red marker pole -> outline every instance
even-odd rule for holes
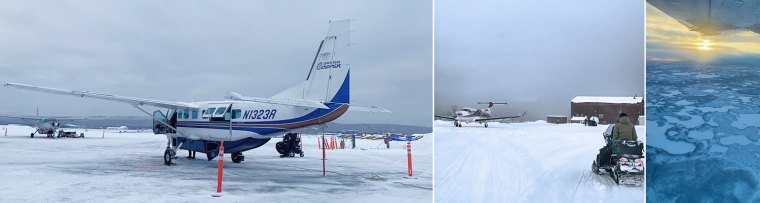
[[[408,161],[408,176],[411,177],[412,177],[412,160],[411,147],[411,143],[409,142],[407,142],[407,147],[408,157],[407,155]]]
[[[224,141],[220,141],[219,153],[218,162],[218,168],[217,187],[216,194],[211,196],[217,197],[221,196],[222,187],[223,173],[223,165],[224,145]]]
[[[323,147],[322,149],[323,155],[323,176],[326,176],[326,150],[325,148],[327,147]],[[322,138],[323,146],[326,146],[326,142],[323,134]]]

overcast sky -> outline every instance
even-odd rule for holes
[[[15,82],[70,89],[86,90],[138,97],[175,101],[221,100],[229,90],[250,96],[271,96],[305,79],[320,41],[325,36],[330,19],[352,19],[353,59],[348,60],[352,65],[351,104],[363,106],[380,106],[392,110],[393,114],[376,114],[352,111],[335,121],[341,123],[386,123],[431,126],[432,73],[432,10],[430,1],[230,1],[218,2],[196,1],[147,1],[0,1],[0,82]],[[37,93],[2,87],[0,91],[0,113],[32,115],[37,105],[43,115],[144,115],[132,106],[116,102]]]
[[[477,0],[473,1],[436,1],[435,54],[435,114],[440,115],[450,115],[452,105],[484,108],[474,103],[481,101],[492,101],[510,102],[508,106],[494,108],[494,115],[518,115],[525,111],[528,120],[545,119],[547,114],[570,115],[570,99],[576,96],[641,96],[644,92],[644,1],[623,1],[591,0],[587,1],[551,0],[522,1],[516,0]]]

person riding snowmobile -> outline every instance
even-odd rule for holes
[[[628,140],[638,140],[637,134],[634,126],[630,121],[626,114],[622,112],[619,116],[617,123],[615,124],[613,128],[612,139],[615,140],[619,140],[623,139]]]
[[[614,124],[612,132],[612,141],[623,140],[637,140],[638,138],[636,133],[635,126],[631,123],[629,119],[625,113],[621,113],[618,118],[617,123]],[[601,147],[600,152],[597,158],[597,164],[604,165],[608,163],[612,154],[612,147],[610,142],[602,148]]]

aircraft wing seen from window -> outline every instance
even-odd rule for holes
[[[181,108],[189,108],[196,109],[199,107],[194,104],[182,102],[177,102],[157,100],[140,98],[123,96],[99,93],[86,91],[70,90],[61,89],[37,86],[15,83],[5,83],[4,86],[9,87],[13,87],[26,90],[55,94],[82,97],[94,98],[115,101],[126,103],[134,106],[143,105],[155,106],[155,107],[176,109]]]

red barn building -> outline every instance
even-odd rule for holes
[[[599,118],[600,124],[608,124],[615,123],[619,114],[622,113],[626,113],[633,124],[638,125],[639,121],[639,116],[644,116],[644,101],[643,97],[601,97],[577,96],[571,100],[571,116],[575,117],[578,116],[590,117],[595,116]]]

